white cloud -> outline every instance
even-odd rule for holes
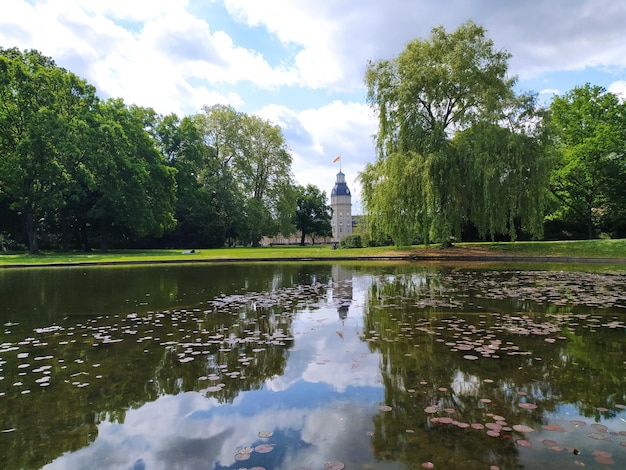
[[[312,184],[326,192],[329,196],[335,181],[335,175],[339,170],[339,165],[332,163],[335,157],[341,155],[341,169],[346,175],[346,180],[353,195],[353,213],[360,213],[360,186],[357,180],[357,176],[367,162],[373,162],[375,158],[373,138],[377,128],[377,122],[372,109],[368,105],[361,103],[334,101],[319,108],[309,109],[299,112],[293,111],[284,106],[271,105],[255,113],[263,118],[280,125],[291,147],[294,159],[293,168],[299,184],[303,185]]]
[[[610,92],[615,94],[619,96],[622,102],[626,101],[626,80],[620,80],[614,82],[609,85],[608,90]]]
[[[101,3],[89,0],[11,0],[0,17],[0,47],[36,48],[62,66],[93,83],[102,97],[122,97],[126,103],[152,107],[160,113],[194,114],[204,105],[229,104],[247,113],[256,110],[280,123],[294,153],[294,172],[301,184],[313,183],[322,188],[332,188],[337,168],[330,163],[336,154],[342,154],[342,167],[354,195],[360,194],[354,178],[374,156],[371,138],[377,124],[365,102],[364,73],[367,61],[394,57],[414,38],[428,38],[431,28],[442,24],[449,33],[469,18],[486,28],[496,47],[512,52],[510,73],[520,77],[520,87],[530,91],[539,89],[546,100],[556,91],[563,93],[586,82],[623,90],[626,55],[623,27],[626,22],[626,4],[612,0],[527,0],[523,2],[444,0],[438,2],[401,0],[346,2],[330,0],[223,0],[224,10],[232,15],[226,22],[220,0],[114,0]],[[251,31],[268,41],[245,40]]]
[[[189,2],[186,0],[108,0],[105,2],[95,2],[91,0],[48,0],[48,4],[55,5],[63,3],[73,10],[83,10],[91,15],[104,16],[118,20],[123,20],[143,22],[149,19],[153,19],[174,14],[186,8]]]

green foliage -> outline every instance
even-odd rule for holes
[[[355,248],[363,248],[363,243],[361,235],[355,234],[350,234],[352,235],[347,235],[342,238],[340,242],[340,248],[344,248],[348,249]]]
[[[379,111],[379,132],[377,138],[379,151],[384,154],[396,151],[414,151],[421,154],[436,152],[446,147],[450,129],[462,127],[500,112],[502,100],[511,97],[513,80],[506,77],[509,53],[495,50],[492,41],[486,37],[484,29],[469,21],[448,35],[442,26],[433,29],[429,40],[416,39],[410,42],[402,53],[395,59],[369,63],[365,77],[368,88],[368,102]]]
[[[31,252],[38,252],[40,239],[56,240],[63,245],[70,244],[86,249],[95,241],[105,244],[118,240],[128,241],[147,236],[159,237],[174,226],[173,209],[175,197],[174,170],[168,167],[146,130],[154,123],[153,110],[125,106],[120,99],[100,104],[93,87],[69,72],[56,66],[53,61],[34,51],[21,52],[15,49],[0,50],[0,93],[3,105],[0,109],[0,187],[10,210],[21,218]]]
[[[59,67],[50,59],[35,51],[22,52],[16,49],[0,49],[0,155],[0,184],[2,196],[8,200],[10,209],[20,215],[31,253],[39,250],[39,233],[42,228],[42,223],[71,200],[81,181],[90,180],[89,162],[89,140],[85,135],[95,117],[96,107],[95,89],[79,78]]]
[[[433,29],[429,40],[413,40],[397,58],[369,64],[366,74],[369,101],[380,117],[377,139],[378,156],[376,162],[367,166],[360,176],[363,187],[363,203],[374,238],[390,236],[398,247],[414,243],[447,242],[451,236],[460,239],[463,224],[476,223],[482,236],[505,232],[515,240],[517,219],[522,218],[522,227],[537,237],[541,234],[545,186],[550,164],[545,158],[546,134],[541,122],[541,113],[532,96],[515,96],[512,90],[514,80],[506,77],[509,54],[495,49],[492,41],[486,38],[484,29],[469,21],[450,34],[440,27]],[[502,189],[506,189],[507,201],[502,196]]]
[[[104,132],[102,136],[111,146],[105,149],[101,161],[104,165],[98,181],[96,202],[90,211],[95,224],[99,225],[102,234],[114,237],[124,235],[134,238],[149,236],[160,237],[175,225],[174,213],[175,195],[175,170],[167,166],[163,157],[157,149],[154,141],[145,130],[146,126],[154,124],[154,114],[149,110],[133,106],[128,107],[120,100],[111,100],[101,105]]]
[[[236,218],[233,225],[238,226],[235,235],[241,243],[257,245],[263,236],[273,236],[279,233],[289,234],[295,231],[292,222],[295,205],[291,172],[291,156],[280,128],[258,117],[236,112],[233,108],[225,106],[204,107],[203,113],[196,117],[196,122],[205,142],[211,146],[223,173],[229,175],[233,184],[232,189],[241,195],[240,206],[232,213]]]
[[[331,224],[332,214],[332,209],[326,202],[326,195],[317,187],[309,184],[305,187],[299,185],[296,189],[296,207],[294,219],[295,228],[301,233],[301,240],[300,244],[304,246],[306,236],[309,235],[314,243],[315,237],[332,236],[332,228]]]
[[[600,229],[625,234],[626,192],[626,104],[620,102],[617,96],[600,87],[587,84],[583,87],[578,87],[562,96],[556,96],[550,107],[552,125],[557,136],[556,149],[558,157],[558,164],[551,181],[551,191],[556,201],[550,218],[584,227],[586,238],[598,237]]]
[[[161,152],[167,157],[169,163],[176,171],[176,193],[177,197],[175,213],[177,224],[174,230],[165,236],[164,241],[168,245],[191,247],[221,247],[236,232],[235,215],[241,206],[241,198],[236,189],[230,169],[218,156],[214,146],[207,144],[197,118],[187,116],[181,120],[175,114],[159,118],[154,131]]]
[[[47,246],[90,250],[92,246],[113,247],[165,243],[174,245],[215,247],[234,242],[257,244],[264,235],[289,234],[294,232],[295,195],[291,173],[291,157],[280,128],[257,117],[238,112],[227,106],[205,107],[202,114],[181,119],[175,115],[159,116],[151,109],[125,105],[119,98],[100,103],[93,87],[35,51],[22,52],[16,49],[0,49],[0,212],[0,230],[16,238],[26,232],[31,253],[38,252],[40,240]],[[16,227],[16,219],[22,224],[21,230]]]
[[[494,124],[481,123],[457,134],[453,140],[458,165],[465,181],[462,197],[465,216],[478,228],[480,238],[490,237],[494,241],[496,234],[508,234],[511,240],[516,240],[518,229],[533,234],[537,237],[542,234],[543,224],[543,211],[552,163],[546,156],[547,142],[540,137],[512,131]]]

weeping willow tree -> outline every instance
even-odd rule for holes
[[[396,245],[406,245],[415,241],[445,243],[452,237],[460,239],[463,226],[474,225],[483,237],[507,232],[513,240],[519,227],[537,237],[542,234],[543,202],[547,190],[550,161],[546,156],[547,137],[542,124],[541,113],[533,96],[516,96],[513,90],[515,80],[507,76],[509,53],[495,49],[492,41],[485,36],[485,29],[467,21],[450,35],[441,27],[434,28],[428,40],[415,39],[397,58],[368,63],[365,80],[368,88],[368,101],[378,115],[379,127],[376,137],[377,159],[359,175],[363,188],[363,202],[374,236],[390,236]]]

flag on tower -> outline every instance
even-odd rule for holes
[[[341,160],[339,159],[342,157],[338,156],[333,160],[333,163],[335,163]]]

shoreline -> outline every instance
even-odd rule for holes
[[[286,262],[331,262],[354,261],[389,261],[446,263],[451,262],[493,262],[540,263],[544,262],[553,263],[626,264],[626,258],[575,257],[557,256],[537,256],[486,254],[457,254],[417,255],[413,253],[402,255],[355,256],[307,257],[281,257],[229,258],[203,257],[183,259],[141,260],[95,261],[76,261],[41,263],[0,263],[0,269],[41,268],[72,267],[117,266],[132,265],[195,264],[228,263]]]

